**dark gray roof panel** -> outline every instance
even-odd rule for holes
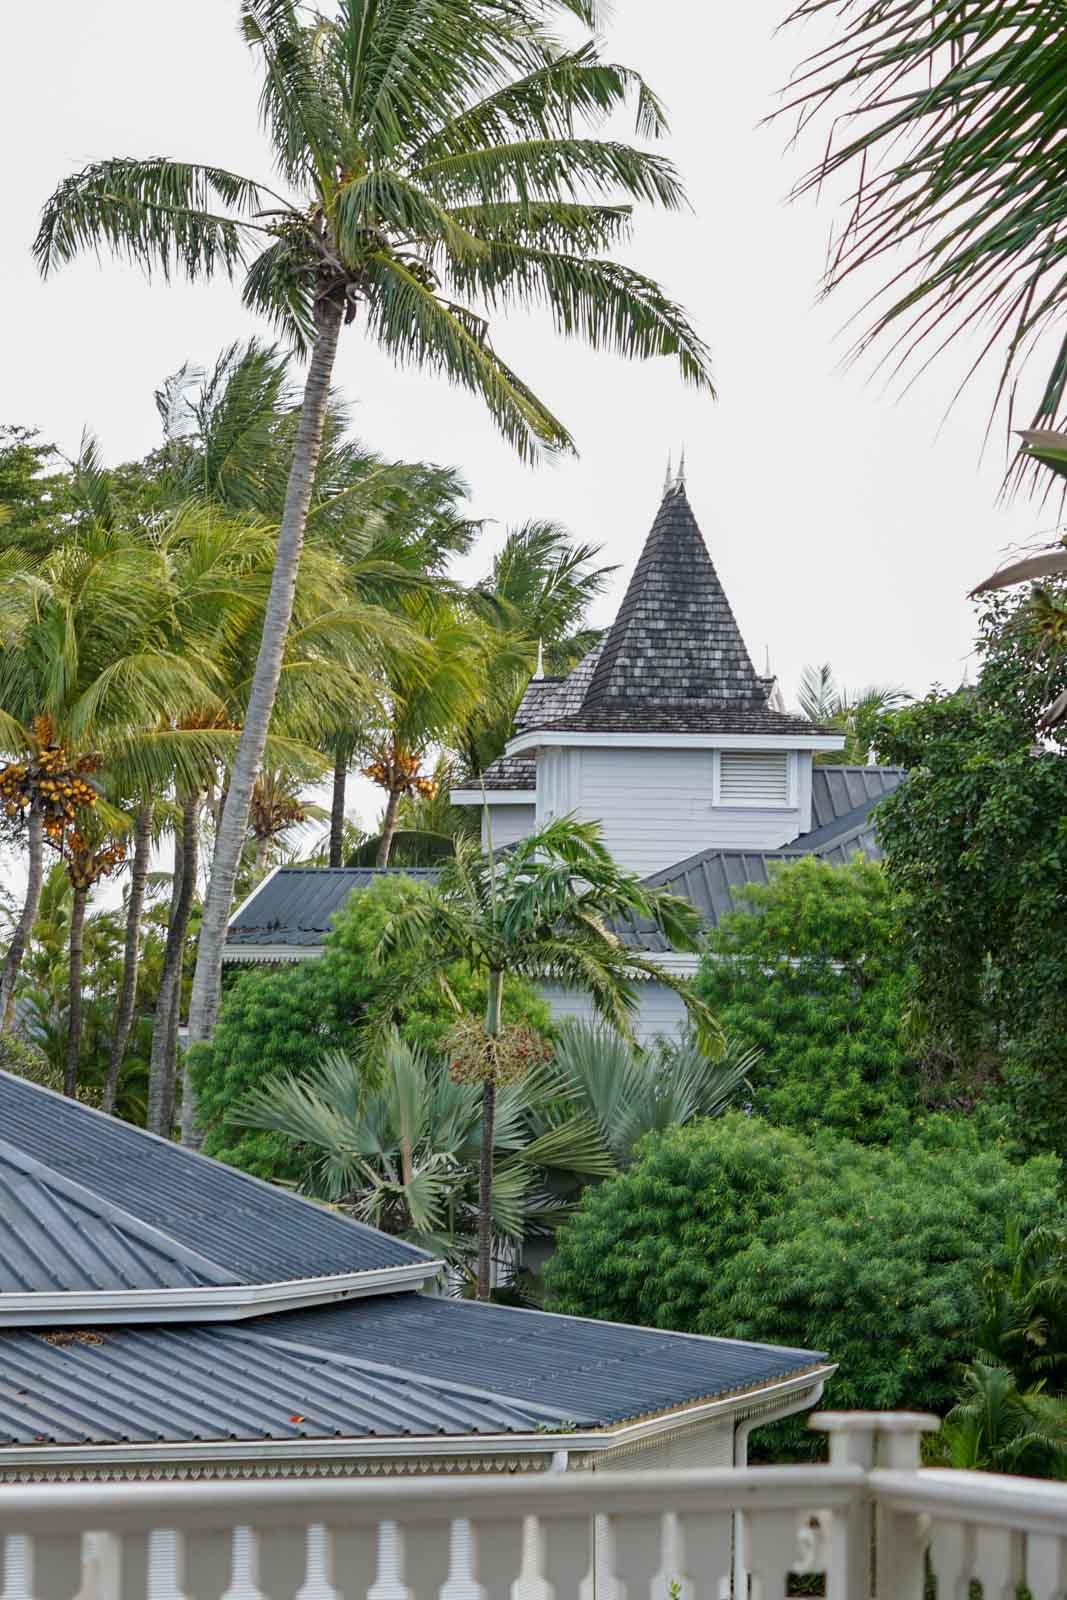
[[[354,868],[282,867],[263,882],[231,922],[227,934],[226,947],[288,945],[318,947],[332,927],[334,915],[342,909],[352,892],[369,887],[379,877],[385,875],[408,877],[415,880],[433,882],[439,877],[439,868]]]
[[[0,1216],[0,1292],[45,1289],[68,1291],[219,1285],[256,1285],[374,1270],[427,1259],[414,1247],[18,1077],[0,1072],[0,1173],[12,1204]]]
[[[811,1369],[823,1359],[817,1352],[723,1341],[406,1294],[242,1322],[181,1328],[119,1327],[45,1337],[23,1330],[0,1332],[0,1443],[20,1444],[450,1435],[545,1431],[568,1425],[601,1427],[744,1390]]]
[[[902,767],[829,764],[817,763],[812,768],[812,830],[819,829],[861,809],[869,809],[873,804],[900,786],[906,775]]]
[[[486,791],[529,791],[531,805],[536,801],[536,758],[532,756],[511,756],[503,755],[486,767],[479,779],[471,779],[456,785],[460,790],[477,790],[484,784]]]

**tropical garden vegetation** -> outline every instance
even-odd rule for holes
[[[491,422],[525,459],[573,448],[569,429],[498,353],[491,329],[512,307],[546,307],[558,333],[634,359],[668,356],[688,383],[709,389],[707,352],[679,306],[619,258],[638,202],[677,210],[685,196],[671,162],[643,147],[665,129],[662,107],[638,73],[602,57],[594,0],[346,0],[314,20],[290,0],[242,0],[241,30],[258,66],[274,170],[268,183],[214,166],[138,156],[100,160],[60,182],[44,209],[35,252],[46,274],[87,250],[116,253],[160,278],[228,276],[280,341],[228,346],[208,372],[186,365],[159,383],[160,444],[141,460],[106,466],[91,434],[68,461],[29,426],[0,428],[0,846],[24,868],[1,896],[0,1064],[427,1245],[479,1296],[529,1290],[508,1272],[531,1237],[558,1238],[546,1292],[559,1310],[828,1351],[840,1365],[835,1404],[934,1408],[948,1418],[936,1448],[952,1464],[1067,1474],[1067,1276],[1061,1160],[1067,1129],[1067,985],[1063,979],[1067,686],[1067,553],[1059,544],[984,581],[976,684],[914,701],[892,684],[848,692],[827,664],[804,673],[802,710],[846,735],[845,760],[894,762],[909,778],[877,812],[884,863],[795,860],[705,937],[689,904],[646,886],[610,858],[596,825],[561,818],[505,852],[484,850],[475,817],[448,801],[502,752],[530,671],[568,672],[597,641],[589,610],[613,574],[592,542],[536,517],[512,527],[473,585],[454,576],[481,548],[462,473],[444,463],[389,460],[357,440],[331,380],[339,339],[352,323],[397,363],[441,375],[481,397]],[[1063,23],[1047,6],[800,0],[798,21],[833,10],[837,33],[799,73],[788,103],[802,124],[838,112],[809,186],[850,171],[858,178],[827,285],[884,268],[885,294],[860,347],[923,358],[981,320],[1002,360],[992,402],[1017,404],[1027,360],[1045,360],[1019,462],[1042,488],[1067,475],[1061,309]],[[279,862],[437,866],[435,882],[390,873],[350,898],[314,962],[222,972],[222,943],[234,903]],[[685,1041],[640,1049],[631,1034],[635,979],[665,972],[619,942],[616,927],[637,917],[700,958]],[[598,1024],[554,1024],[537,986],[551,978],[589,991]],[[348,805],[353,772],[378,786],[382,812],[361,826]],[[643,143],[628,144],[603,125],[629,106]]]

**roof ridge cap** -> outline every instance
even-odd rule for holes
[[[142,1242],[163,1250],[172,1257],[210,1277],[219,1287],[233,1285],[236,1276],[204,1255],[179,1241],[161,1229],[130,1212],[113,1200],[100,1195],[37,1158],[30,1156],[6,1139],[0,1137],[0,1161],[40,1181],[101,1219],[119,1226]]]
[[[0,1089],[5,1080],[47,1097],[68,1108],[74,1105],[80,1113],[103,1120],[138,1137],[155,1142],[191,1161],[204,1163],[244,1183],[269,1192],[272,1196],[306,1207],[321,1216],[325,1213],[354,1229],[380,1237],[381,1231],[324,1203],[315,1201],[292,1190],[282,1188],[243,1170],[184,1145],[175,1145],[172,1140],[113,1116],[83,1102],[70,1099],[61,1093],[0,1068]],[[397,1238],[395,1242],[411,1252],[412,1261],[427,1261],[435,1259],[418,1247]],[[321,869],[339,871],[360,869]],[[398,1268],[412,1263],[397,1263]]]

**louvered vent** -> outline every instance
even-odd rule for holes
[[[719,803],[725,805],[789,806],[790,802],[789,755],[784,752],[745,752],[723,751],[720,756]]]

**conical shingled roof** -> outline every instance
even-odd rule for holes
[[[773,681],[757,674],[681,482],[676,480],[667,490],[617,616],[594,660],[579,703],[556,687],[546,688],[523,705],[526,727],[585,731],[810,734],[820,731],[804,718],[774,708],[768,703]],[[567,681],[566,690],[574,689],[581,667]]]

